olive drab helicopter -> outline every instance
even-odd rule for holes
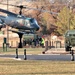
[[[18,31],[10,30],[8,30],[18,34],[20,39],[19,46],[17,47],[22,48],[22,41],[21,41],[23,34],[28,33],[35,33],[33,32],[39,30],[40,27],[37,22],[35,18],[33,18],[27,17],[22,15],[22,11],[23,7],[25,9],[33,10],[37,10],[43,12],[47,12],[51,14],[57,14],[57,13],[49,11],[38,9],[34,8],[30,8],[22,5],[19,6],[10,4],[6,4],[0,3],[1,4],[5,5],[14,6],[20,8],[20,10],[19,14],[14,13],[7,10],[5,10],[0,8],[0,12],[7,14],[7,16],[4,16],[0,15],[0,17],[1,23],[0,21],[1,24],[0,29],[6,25],[7,25],[13,28],[20,29]]]

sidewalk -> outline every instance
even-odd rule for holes
[[[49,50],[44,53],[46,54],[70,54],[70,51],[65,51],[65,48],[51,48],[53,49],[49,49]]]

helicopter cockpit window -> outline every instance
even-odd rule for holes
[[[22,23],[23,21],[23,19],[19,19],[16,21]]]
[[[30,19],[30,22],[33,23],[34,23],[34,19]]]
[[[36,20],[34,19],[30,19],[30,23],[33,23],[38,24]]]
[[[25,20],[24,23],[26,26],[30,26],[29,20]]]
[[[38,25],[37,21],[35,19],[35,23]]]

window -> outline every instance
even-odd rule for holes
[[[25,20],[24,23],[25,26],[30,26],[29,20]]]

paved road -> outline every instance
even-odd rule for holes
[[[56,61],[54,60],[61,61],[71,61],[71,55],[69,54],[60,54],[62,55],[56,54],[51,54],[47,55],[45,54],[42,54],[38,55],[27,55],[27,60],[49,60]],[[0,57],[15,58],[15,55],[0,55]],[[24,55],[19,55],[18,58],[24,59]],[[75,55],[74,54],[74,56],[75,56]],[[75,59],[74,58],[74,60],[75,60]]]

